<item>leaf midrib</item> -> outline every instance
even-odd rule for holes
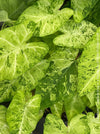
[[[22,134],[22,130],[23,126],[24,122],[23,124],[25,116],[25,115],[27,112],[28,108],[26,107],[30,106],[31,103],[37,99],[36,97],[35,99],[31,100],[25,105],[24,104],[23,112],[24,110],[23,114],[22,119],[19,130],[18,134]],[[37,106],[31,106],[34,107],[39,107]],[[27,116],[27,115],[26,114],[26,116]],[[35,116],[34,117],[35,119]]]

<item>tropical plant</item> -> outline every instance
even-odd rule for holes
[[[100,64],[100,19],[98,18],[100,11],[99,5],[100,5],[99,0],[66,0],[68,1],[60,0],[14,0],[0,0],[0,21],[7,24],[7,28],[3,26],[0,32],[0,134],[31,134],[35,129],[39,121],[44,115],[45,111],[49,108],[51,112],[47,115],[45,115],[46,119],[45,120],[43,132],[45,134],[100,134],[100,112]],[[63,114],[66,115],[67,127],[65,122],[62,119]],[[11,23],[14,25],[8,25]]]

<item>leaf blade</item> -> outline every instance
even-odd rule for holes
[[[28,93],[29,94],[25,94],[25,92],[21,91],[19,91],[14,97],[7,111],[7,121],[10,128],[10,133],[23,134],[31,133],[35,128],[38,121],[40,117],[39,114],[40,107],[41,97],[38,95],[37,95],[33,97]]]
[[[46,120],[44,126],[44,134],[51,134],[49,133],[56,134],[56,133],[59,134],[66,134],[67,132],[67,128],[64,124],[62,120],[57,117],[53,115],[49,114],[46,118]]]
[[[64,26],[60,28],[60,31],[64,33],[61,35],[60,35],[53,40],[53,43],[58,46],[68,47],[79,48],[84,48],[84,47],[86,44],[92,37],[95,33],[97,29],[96,26],[91,23],[90,23],[87,21],[82,21],[81,23],[77,23],[72,20],[69,20],[69,22],[68,20]]]
[[[49,66],[49,62],[45,60],[44,60],[40,62],[35,65],[29,70],[22,75],[16,79],[12,81],[6,81],[2,83],[0,83],[0,103],[10,101],[14,95],[15,95],[17,90],[20,90],[25,89],[29,91],[33,90],[35,88],[39,81],[40,80],[44,77],[45,77],[45,73],[47,69]]]
[[[76,0],[72,0],[71,3],[72,8],[73,8],[75,13],[74,14],[74,19],[76,22],[80,22],[89,14],[92,9],[96,4],[98,1],[99,0],[87,0],[89,1],[83,0],[79,0],[81,1]]]
[[[31,33],[27,31],[27,27],[25,30],[24,24],[22,24],[20,25],[5,29],[1,31],[0,32],[0,66],[0,81],[7,80],[11,80],[16,78],[22,74],[33,66],[38,62],[46,55],[48,51],[48,47],[45,43],[41,42],[26,43],[26,38],[30,38],[28,36],[32,36],[29,34]],[[21,27],[24,32],[28,32],[24,34],[27,35],[22,37],[20,41],[20,35],[22,35],[21,30],[19,32],[19,30]]]
[[[100,78],[100,77],[97,77],[98,73],[99,75],[100,69],[100,65],[98,61],[99,61],[100,57],[100,56],[96,54],[99,52],[100,52],[99,42],[100,44],[99,35],[100,30],[99,28],[97,32],[92,39],[87,45],[87,46],[83,52],[79,62],[78,69],[78,90],[81,96],[82,95],[86,93],[86,92],[90,92],[94,90],[97,90],[97,78],[99,82]],[[97,53],[95,52],[98,51]]]

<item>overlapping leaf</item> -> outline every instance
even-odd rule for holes
[[[82,133],[80,134],[99,134],[100,132],[100,120],[97,116],[97,118],[95,118],[93,113],[92,112],[90,113],[86,114],[88,115],[80,114],[79,114],[72,119],[69,125],[68,130],[69,134],[74,134],[74,133],[78,134]]]
[[[16,20],[21,13],[26,7],[31,6],[25,10],[13,26],[0,31],[0,103],[7,101],[11,101],[7,111],[7,115],[5,118],[6,111],[6,107],[0,106],[0,134],[29,134],[35,129],[37,124],[39,120],[43,115],[43,110],[49,107],[51,110],[52,114],[47,115],[44,126],[44,134],[87,134],[100,134],[100,112],[100,85],[100,54],[99,56],[100,48],[100,27],[95,36],[94,34],[98,28],[93,24],[99,25],[99,17],[97,21],[97,19],[99,12],[99,0],[72,0],[68,1],[68,3],[63,0],[13,0],[0,0],[0,21],[8,21],[12,24],[12,20]],[[61,119],[62,112],[66,112],[68,123],[68,127],[66,127]],[[93,113],[90,113],[86,115],[80,113],[86,112],[86,107],[91,108],[92,111],[97,114],[97,118],[95,118]],[[81,21],[85,18],[95,24],[86,21]],[[36,89],[34,93],[31,93],[32,89]],[[66,7],[70,7],[70,3],[72,8],[63,8]],[[74,16],[74,20],[72,20],[72,15]],[[79,64],[76,64],[78,60]],[[6,122],[6,118],[7,116],[7,124]],[[82,53],[81,56],[80,49]],[[7,125],[8,122],[9,128]]]
[[[90,134],[99,134],[100,132],[100,118],[99,117],[95,118],[93,114],[94,113],[88,113],[87,117],[89,128],[90,126]]]
[[[96,91],[92,91],[86,94],[86,95],[90,103],[88,107],[90,107],[90,108],[96,105]]]
[[[22,91],[18,91],[16,95],[14,97],[7,111],[7,121],[10,129],[10,133],[12,134],[16,133],[17,134],[30,134],[35,128],[37,124],[37,123],[41,117],[40,110],[41,97],[38,95],[32,97],[32,95],[26,92]]]
[[[52,114],[60,118],[61,118],[61,115],[63,111],[63,101],[62,100],[56,103],[50,107]]]
[[[80,61],[78,67],[78,89],[80,93],[80,95],[82,95],[87,92],[91,92],[91,91],[99,89],[99,88],[96,86],[100,84],[99,81],[100,83],[100,61],[99,63],[100,59],[100,54],[99,56],[100,49],[100,45],[99,47],[100,41],[100,30],[99,28],[96,34],[93,38],[88,44],[88,45],[84,50],[80,59]]]
[[[27,6],[24,1],[25,0],[0,0],[0,14],[3,13],[3,18],[0,17],[0,21],[9,21],[11,18],[13,20],[18,18],[19,16],[24,10]]]
[[[52,115],[53,114],[48,114],[50,115],[47,115],[44,126],[44,134],[52,134],[50,133],[55,134],[67,134],[67,128],[64,124],[62,120],[57,117]]]
[[[31,33],[24,27],[24,24],[20,25],[12,27],[5,29],[0,32],[0,81],[7,80],[11,80],[15,78],[16,78],[21,75],[29,69],[31,68],[38,62],[46,55],[48,51],[48,47],[45,43],[39,42],[30,43],[26,43],[27,39],[29,38]]]
[[[11,134],[9,132],[9,128],[6,122],[6,109],[7,111],[6,106],[5,108],[2,104],[0,107],[0,134]]]
[[[21,90],[24,89],[30,91],[34,89],[38,83],[38,81],[42,79],[45,75],[45,73],[49,65],[49,62],[46,60],[44,60],[40,62],[35,65],[29,70],[22,75],[18,77],[18,78],[11,81],[7,81],[3,82],[0,83],[0,102],[3,102],[11,100],[12,98],[15,94],[17,90]]]
[[[100,20],[99,16],[100,10],[100,1],[97,2],[97,3],[90,13],[87,17],[86,19],[91,22],[97,26],[100,26]]]
[[[77,82],[75,79],[77,76],[77,66],[76,64],[72,64],[74,61],[78,51],[76,49],[75,51],[70,49],[64,49],[66,50],[60,49],[59,51],[59,49],[55,51],[55,52],[51,58],[50,57],[51,62],[51,66],[49,68],[45,78],[44,78],[40,81],[38,86],[36,88],[36,93],[42,95],[42,100],[41,104],[42,108],[45,108],[50,106],[56,102],[57,101],[58,101],[63,97],[71,90],[76,90]]]
[[[57,0],[57,2],[53,1],[53,0],[48,2],[48,1],[43,0],[45,1],[44,2],[40,0],[41,1],[37,1],[36,4],[26,9],[21,16],[20,15],[19,21],[23,19],[24,17],[24,20],[30,20],[30,21],[27,25],[28,28],[31,29],[35,36],[40,36],[40,37],[52,34],[58,31],[58,30],[73,14],[73,10],[68,8],[63,9],[61,10],[57,10],[55,4],[60,2]],[[57,7],[57,8],[59,7],[59,3]],[[61,2],[62,4],[62,0],[61,0]]]
[[[81,23],[77,23],[72,20],[69,20],[69,22],[68,20],[64,26],[60,28],[60,31],[64,33],[63,35],[60,35],[53,40],[55,41],[53,41],[55,45],[62,46],[77,48],[84,48],[85,45],[91,38],[96,31],[97,27],[96,29],[96,26],[91,23],[87,21],[82,21]]]
[[[38,0],[37,3],[37,4],[39,8],[39,9],[44,10],[48,12],[55,12],[59,9],[61,9],[59,8],[63,5],[64,1],[65,0],[55,0],[57,1],[51,0]],[[30,1],[31,1],[32,0],[30,0]]]
[[[58,70],[63,70],[70,66],[75,60],[77,56],[79,51],[77,50],[79,49],[65,48],[58,48],[60,47],[54,49],[57,49],[53,52],[52,53],[50,56],[49,60],[53,62],[52,63],[55,63],[53,64],[52,64],[52,68]]]
[[[57,46],[54,45],[53,40],[55,38],[62,33],[58,31],[58,32],[55,33],[44,37],[42,37],[42,41],[44,41],[47,45],[48,43],[49,49],[49,55],[50,55],[57,50]]]
[[[81,20],[82,20],[89,14],[92,9],[96,4],[99,0],[71,0],[71,5],[74,10],[74,18],[76,22],[81,22]]]
[[[81,134],[79,133],[84,134],[90,134],[90,130],[87,122],[87,118],[86,115],[79,114],[73,118],[72,119],[69,125],[69,126],[68,130],[69,134]]]
[[[16,20],[23,11],[27,8],[29,7],[27,6],[35,5],[37,1],[38,4],[39,2],[39,6],[42,8],[47,9],[53,11],[51,10],[55,11],[59,9],[62,5],[64,1],[65,0],[55,0],[57,1],[49,0],[43,0],[45,1],[41,0],[13,0],[15,1],[11,0],[0,0],[0,21],[7,21]]]
[[[64,104],[65,110],[67,117],[69,123],[71,119],[78,114],[80,114],[85,110],[85,106],[82,100],[75,91],[74,93],[73,91],[73,94],[70,94],[67,96],[66,97],[64,100]]]

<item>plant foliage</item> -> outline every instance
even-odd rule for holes
[[[70,0],[66,1],[62,0],[0,0],[0,22],[4,22],[0,32],[0,134],[31,134],[35,130],[38,123],[41,118],[45,116],[45,120],[43,132],[45,134],[100,134],[100,72],[100,17],[99,19],[100,11],[100,4],[99,0]],[[44,111],[48,111],[48,107],[51,112],[46,116]]]

